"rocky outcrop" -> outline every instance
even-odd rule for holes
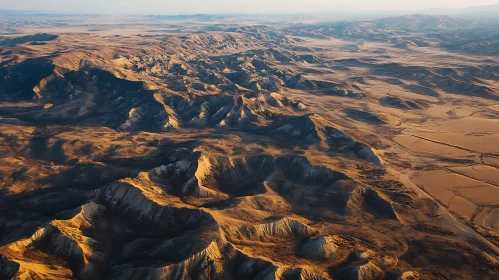
[[[274,222],[249,226],[245,226],[240,228],[232,228],[225,231],[231,238],[234,238],[246,240],[262,241],[262,242],[282,239],[297,238],[302,238],[311,237],[319,232],[315,229],[290,218],[286,217]]]
[[[341,254],[341,250],[339,243],[341,239],[336,236],[318,236],[320,237],[311,238],[305,242],[300,249],[299,254],[305,258],[312,260],[316,260],[320,261],[332,259],[337,257]]]
[[[345,263],[335,270],[335,275],[342,279],[355,280],[369,280],[382,279],[388,270],[395,266],[397,264],[397,260],[393,258],[386,256],[382,256],[368,250],[363,252],[351,254],[349,258]]]

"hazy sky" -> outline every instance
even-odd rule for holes
[[[488,5],[498,3],[499,0],[0,0],[0,9],[57,12],[100,13],[138,13],[161,14],[183,14],[206,13],[294,13],[317,12],[352,11],[416,10],[436,8],[464,8],[474,5]]]

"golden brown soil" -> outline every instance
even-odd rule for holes
[[[3,20],[0,30],[19,32],[0,38],[0,151],[0,278],[29,279],[495,279],[499,277],[499,78],[498,56],[446,50],[431,39],[411,30],[404,33],[363,33],[364,24],[350,31],[355,35],[330,35],[327,30],[277,21],[271,24],[211,22],[206,23],[140,18],[97,18],[60,19],[68,24],[55,24],[50,21],[14,23]],[[57,35],[35,37],[20,37],[43,32]],[[415,46],[413,41],[424,40],[431,43]]]

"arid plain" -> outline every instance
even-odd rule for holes
[[[168,17],[32,16],[0,20],[0,266],[0,279],[469,279],[499,279],[499,26],[486,29],[478,23],[448,17],[415,15],[360,22],[314,22],[283,19],[201,15]]]

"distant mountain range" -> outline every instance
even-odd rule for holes
[[[468,8],[468,10],[479,11],[489,12],[494,11],[499,11],[499,3],[496,4],[483,6],[472,6]]]
[[[143,15],[149,19],[166,20],[188,21],[203,22],[226,21],[235,21],[243,19],[258,20],[266,20],[270,19],[281,20],[296,20],[297,17],[303,20],[313,20],[317,21],[330,20],[371,20],[388,17],[394,17],[414,14],[437,15],[445,15],[453,17],[460,17],[470,19],[478,20],[495,18],[499,19],[499,3],[491,5],[473,6],[466,8],[440,8],[421,10],[374,11],[325,11],[303,14],[243,14],[182,14],[172,15],[159,14]],[[21,16],[51,16],[62,15],[65,13],[55,12],[26,11],[12,10],[4,10],[0,9],[0,15]],[[96,14],[84,14],[87,16],[99,16]]]
[[[443,14],[451,16],[457,16],[465,18],[471,18],[479,20],[481,19],[498,18],[499,20],[499,3],[497,4],[482,6],[472,6],[468,8],[464,9],[440,9],[430,10],[423,13],[428,14]]]

